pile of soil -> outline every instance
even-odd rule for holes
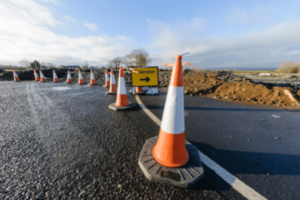
[[[256,104],[274,105],[280,107],[293,107],[300,108],[300,104],[298,100],[300,95],[300,91],[294,90],[288,87],[277,87],[267,86],[260,84],[256,84],[249,80],[245,78],[240,77],[236,75],[229,74],[229,71],[225,76],[223,72],[209,73],[201,73],[193,75],[186,75],[184,78],[184,93],[189,94],[193,96],[203,96],[218,99],[241,102],[248,102]],[[296,100],[296,101],[291,100],[289,96],[285,94],[284,90],[290,91]]]

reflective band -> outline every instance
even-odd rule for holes
[[[115,79],[114,74],[111,74],[111,83],[109,84],[116,84],[115,81]]]
[[[93,72],[92,74],[91,72],[91,79],[95,79],[94,76]]]
[[[179,87],[169,86],[168,90],[167,97],[163,114],[161,129],[165,132],[172,134],[180,134],[184,132],[185,130],[184,108],[183,87]]]
[[[127,94],[125,83],[124,77],[119,77],[118,88],[118,94],[122,95],[123,94]]]

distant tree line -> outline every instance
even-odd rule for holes
[[[119,56],[109,61],[108,66],[110,68],[119,69],[120,65],[123,64],[124,64],[124,66],[128,68],[130,67],[134,68],[135,67],[140,67],[147,66],[151,63],[152,59],[150,58],[149,53],[145,50],[141,48],[137,48],[139,49],[134,49],[128,54],[122,57],[119,57]]]
[[[149,55],[149,53],[145,50],[141,48],[136,48],[138,49],[133,49],[130,53],[125,55],[122,57],[119,56],[111,60],[107,64],[109,68],[119,69],[122,63],[126,68],[133,68],[138,67],[149,66],[152,60]],[[37,70],[51,68],[63,68],[63,66],[62,65],[58,67],[56,66],[52,63],[41,62],[41,64],[39,61],[35,60],[31,62],[26,59],[24,59],[19,61],[20,64],[22,68],[29,70]],[[82,69],[98,68],[98,66],[90,66],[88,62],[86,60],[81,68]],[[104,68],[106,67],[101,67]]]

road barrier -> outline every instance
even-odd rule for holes
[[[46,82],[46,80],[43,74],[42,70],[40,70],[40,75],[41,79],[40,82]]]
[[[143,87],[136,87],[132,94],[137,95],[141,95],[146,94],[146,91],[143,90]]]
[[[127,110],[131,109],[135,107],[135,104],[128,101],[128,99],[126,87],[123,70],[123,67],[120,67],[119,76],[118,86],[117,97],[116,103],[113,103],[109,105],[109,108],[116,111],[123,110]]]
[[[178,55],[175,63],[166,63],[167,66],[173,66],[172,76],[168,90],[159,136],[148,139],[142,149],[139,159],[139,165],[145,175],[148,179],[163,183],[171,184],[183,187],[188,187],[194,184],[203,177],[204,172],[200,157],[195,146],[185,141],[185,130],[184,107],[183,78],[182,56]]]
[[[105,87],[109,87],[110,85],[110,80],[109,75],[107,70],[105,70],[105,85],[102,86]]]
[[[80,85],[84,84],[83,78],[81,72],[81,70],[78,70],[78,84]]]
[[[35,81],[38,81],[36,82],[40,81],[40,79],[35,69],[34,72]]]
[[[68,80],[64,83],[72,83],[72,80],[70,70],[68,70],[67,79]]]
[[[57,75],[54,69],[53,71],[53,82],[59,82]]]
[[[91,68],[90,75],[90,82],[91,83],[87,84],[91,86],[96,85],[96,83],[93,71]]]
[[[20,80],[16,72],[14,71],[13,70],[14,80],[15,82],[19,82]]]
[[[115,80],[113,69],[111,69],[110,78],[110,88],[108,92],[106,92],[106,94],[113,95],[117,94],[117,92]]]

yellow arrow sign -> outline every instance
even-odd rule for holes
[[[136,73],[132,72],[132,85],[133,87],[146,86],[158,86],[158,67],[149,67],[145,68],[134,68],[134,71],[138,71],[138,73]]]

